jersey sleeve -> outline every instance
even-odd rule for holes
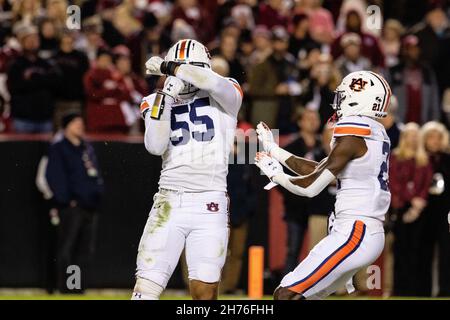
[[[365,121],[359,117],[346,117],[337,122],[334,129],[333,136],[335,138],[343,136],[354,136],[363,137],[367,138],[371,136],[372,132],[371,126]]]
[[[237,81],[231,78],[227,78],[223,77],[209,69],[187,64],[180,65],[176,74],[178,78],[191,84],[200,89],[208,92],[226,112],[236,117],[241,106],[243,95],[242,90]]]

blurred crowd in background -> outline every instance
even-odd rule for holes
[[[208,46],[212,57],[212,69],[224,76],[235,78],[243,87],[244,99],[239,118],[239,127],[252,128],[260,121],[280,130],[284,146],[297,155],[319,160],[326,156],[332,131],[327,123],[333,112],[334,90],[344,76],[353,71],[370,70],[383,74],[391,86],[394,95],[387,118],[382,120],[391,139],[391,175],[392,206],[386,224],[385,295],[432,295],[432,278],[439,283],[436,294],[450,296],[450,240],[447,216],[450,210],[450,164],[448,134],[450,121],[450,4],[444,0],[264,0],[177,0],[169,1],[147,0],[0,0],[0,132],[33,134],[57,132],[66,114],[82,113],[88,133],[137,135],[142,133],[143,127],[138,108],[141,99],[162,85],[160,78],[145,76],[145,60],[154,55],[164,56],[172,44],[183,38],[194,38]],[[309,229],[311,245],[317,243],[326,231],[326,217],[333,207],[335,190],[331,186],[316,199],[307,200],[284,193],[285,218],[288,226],[286,270],[291,270],[297,263],[305,232]],[[67,28],[67,8],[70,4],[81,7],[81,30]],[[230,173],[230,186],[250,194],[239,181],[246,177],[245,169],[236,167]],[[238,239],[234,252],[241,252],[246,231],[238,228],[244,224],[246,212],[241,212],[234,225]],[[237,281],[233,280],[226,292],[236,290]],[[242,252],[235,263],[240,269]],[[251,208],[242,207],[236,210],[250,212]]]

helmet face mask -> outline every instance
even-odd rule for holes
[[[384,118],[387,114],[387,109],[390,102],[391,90],[385,79],[381,76],[373,72],[367,71],[359,71],[351,73],[345,77],[337,88],[332,106],[339,118],[356,115],[365,116],[372,118]]]
[[[333,99],[332,107],[335,111],[339,119],[342,116],[341,107],[340,107],[342,103],[345,99],[346,98],[345,93],[343,90],[335,90],[334,101]]]
[[[172,61],[177,62],[183,64],[189,64],[205,68],[210,68],[210,55],[208,49],[204,45],[197,41],[192,39],[182,39],[173,45],[169,50],[165,58],[165,61]],[[186,99],[191,97],[200,90],[189,83],[185,83],[185,87],[181,93],[180,91],[180,97]]]

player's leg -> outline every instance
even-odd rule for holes
[[[340,287],[346,284],[358,270],[376,260],[382,250],[384,243],[384,233],[379,231],[368,230],[365,224],[360,221],[355,221],[353,225],[334,227],[332,231],[328,236],[318,243],[304,260],[300,264],[296,269],[284,277],[279,288],[275,291],[274,299],[321,299],[333,293]]]
[[[178,225],[177,220],[178,220],[176,207],[172,208],[172,202],[166,197],[156,196],[155,202],[149,215],[139,246],[137,260],[136,284],[134,288],[132,299],[137,300],[153,300],[158,299],[160,295],[165,288],[177,264],[185,242],[185,235],[182,229]]]
[[[221,207],[222,203],[219,203],[220,212],[207,212],[196,215],[199,220],[197,226],[191,231],[186,240],[186,258],[189,272],[190,286],[190,291],[193,299],[198,300],[212,300],[217,299],[219,283],[223,266],[225,262],[226,257],[229,233],[228,222],[228,215],[226,211],[226,203]]]
[[[218,290],[219,282],[209,283],[197,280],[190,280],[189,283],[190,293],[194,301],[195,300],[217,300],[218,294]]]

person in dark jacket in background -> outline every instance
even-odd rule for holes
[[[56,67],[52,65],[47,61],[38,57],[38,50],[40,45],[38,31],[35,26],[27,25],[20,25],[15,30],[22,47],[22,54],[17,57],[11,64],[8,70],[8,87],[11,97],[11,112],[13,119],[13,125],[16,132],[21,133],[47,133],[52,131],[52,117],[54,105],[54,95],[58,83],[59,73]]]
[[[258,173],[246,158],[248,148],[248,144],[241,143],[235,144],[233,151],[234,160],[229,166],[229,170],[227,178],[228,189],[228,193],[230,200],[230,235],[227,258],[223,271],[223,275],[220,285],[220,293],[235,294],[238,287],[242,269],[244,252],[247,247],[247,236],[249,225],[249,220],[256,206],[256,187],[254,184],[254,178]]]
[[[400,136],[401,128],[403,124],[399,122],[397,118],[398,102],[396,96],[392,95],[391,97],[390,104],[388,108],[386,117],[379,120],[385,128],[386,132],[389,137],[391,144],[390,146],[391,150],[395,149],[398,145]]]
[[[93,147],[84,140],[84,123],[80,114],[69,114],[62,118],[62,127],[64,131],[64,138],[50,146],[46,174],[48,184],[53,194],[53,198],[59,210],[60,223],[58,229],[58,284],[60,292],[67,293],[81,293],[86,287],[86,275],[89,263],[93,252],[96,215],[103,191],[103,185],[95,153]],[[81,286],[73,288],[66,286],[67,268],[72,265],[80,266],[81,273]]]
[[[450,212],[450,155],[448,151],[449,145],[449,134],[444,125],[435,121],[425,123],[421,130],[426,152],[427,152],[433,169],[433,178],[431,186],[429,189],[428,202],[422,215],[422,232],[419,253],[419,270],[420,276],[417,280],[419,284],[419,296],[432,296],[432,270],[433,260],[436,255],[437,259],[437,275],[439,290],[436,295],[443,297],[450,297],[450,239],[449,224],[448,220]]]
[[[284,270],[284,275],[297,266],[299,254],[303,244],[304,238],[308,225],[308,215],[307,206],[311,200],[304,197],[300,197],[280,187],[284,199],[285,219],[287,226],[287,252]],[[298,156],[313,160],[315,151],[321,147],[321,142],[317,135],[320,124],[320,120],[318,112],[310,109],[299,109],[297,123],[299,130],[298,138],[286,146],[285,150]]]

